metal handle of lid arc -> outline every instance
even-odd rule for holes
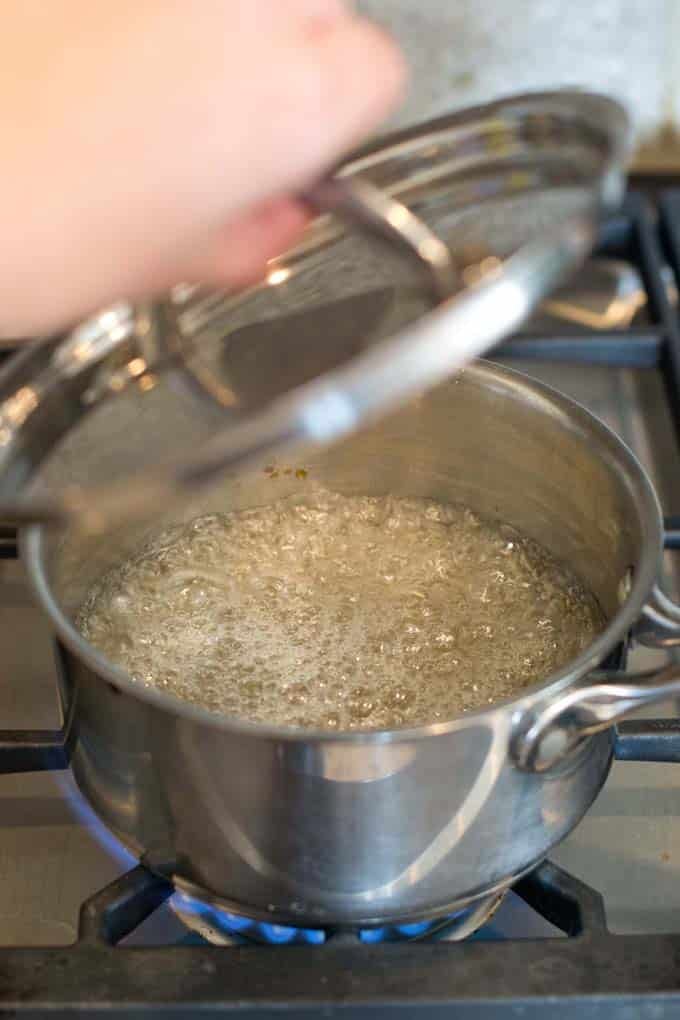
[[[519,713],[514,721],[509,754],[517,767],[526,772],[545,772],[560,763],[588,737],[608,729],[634,712],[674,697],[680,697],[680,663],[673,662],[658,669],[635,673],[599,672],[591,674],[589,684],[569,689],[562,694],[551,698],[527,711]],[[650,647],[667,649],[680,646],[680,608],[656,586],[632,634],[640,643]]]
[[[427,274],[435,299],[444,300],[454,292],[457,282],[457,274],[447,245],[419,218],[401,202],[364,180],[344,177],[329,177],[320,182],[306,192],[302,199],[317,212],[331,212],[344,219],[353,227],[363,230],[397,248],[414,259]]]

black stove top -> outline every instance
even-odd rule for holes
[[[511,894],[554,927],[554,937],[497,938],[487,929],[460,943],[442,937],[446,924],[370,934],[359,932],[290,933],[282,929],[253,932],[243,925],[226,946],[211,945],[194,931],[173,945],[135,945],[132,933],[174,894],[171,886],[138,865],[81,905],[78,940],[71,946],[0,948],[0,1016],[58,1017],[76,1015],[134,1018],[150,1015],[247,1017],[253,1020],[291,1015],[378,1019],[398,1010],[408,1017],[480,1017],[623,1018],[680,1015],[680,916],[677,934],[612,934],[607,928],[602,896],[577,878],[548,860],[517,884]],[[634,265],[646,290],[647,321],[638,325],[589,333],[575,325],[545,332],[526,332],[501,346],[496,356],[573,364],[656,369],[662,376],[675,438],[680,444],[680,325],[668,293],[666,265],[680,288],[680,191],[665,190],[652,200],[641,192],[631,193],[622,209],[602,226],[598,254]],[[0,774],[68,768],[68,737],[62,730],[0,731]],[[680,763],[680,719],[629,722],[619,727],[615,753],[619,760]],[[680,516],[667,518],[666,547],[680,549]],[[0,558],[16,557],[14,533],[0,529]]]

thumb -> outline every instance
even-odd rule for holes
[[[213,245],[191,266],[193,277],[235,287],[255,279],[266,261],[294,242],[306,223],[307,213],[292,198],[272,198],[304,189],[384,118],[402,93],[406,72],[400,52],[383,32],[365,19],[344,19],[315,32],[305,40],[304,59],[295,44],[288,53],[288,63],[276,83],[284,88],[273,98],[267,125],[266,147],[249,166],[249,176],[254,192],[244,211],[221,227]],[[269,101],[262,99],[263,111]]]
[[[362,18],[344,18],[303,30],[289,39],[285,54],[278,53],[276,76],[265,75],[259,86],[261,93],[257,100],[263,128],[262,146],[252,146],[253,124],[248,125],[252,137],[244,139],[245,150],[251,149],[249,165],[253,201],[301,188],[315,179],[383,120],[399,99],[405,83],[405,64],[397,47],[385,33],[370,21]]]

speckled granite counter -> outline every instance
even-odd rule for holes
[[[467,0],[358,0],[358,7],[389,28],[399,38],[413,70],[410,94],[393,123],[402,124],[515,91],[571,85],[585,86],[608,92],[622,99],[634,117],[639,144],[638,167],[680,169],[680,0],[573,0],[569,5],[557,0],[487,0],[482,4]]]

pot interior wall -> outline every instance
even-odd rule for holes
[[[59,603],[72,616],[95,581],[107,570],[137,550],[154,530],[206,511],[221,511],[260,505],[297,492],[302,499],[314,481],[344,493],[409,495],[465,504],[486,517],[512,524],[567,564],[597,598],[608,617],[620,606],[622,583],[629,570],[636,571],[645,543],[659,541],[648,510],[649,494],[615,437],[596,426],[587,412],[517,375],[481,362],[456,379],[430,393],[382,423],[320,455],[280,464],[276,478],[263,469],[238,478],[228,478],[186,503],[141,524],[94,538],[73,534],[46,537],[48,578]],[[149,456],[150,433],[140,416],[124,418],[125,404],[106,409],[103,419],[68,438],[52,456],[39,477],[41,484],[94,481],[104,478],[107,456],[119,457],[138,446]],[[305,478],[284,474],[284,467],[305,468]],[[167,442],[167,431],[156,429],[154,434]]]

